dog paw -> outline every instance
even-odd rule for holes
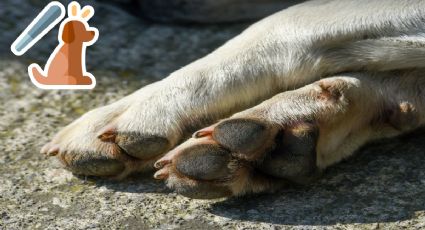
[[[193,137],[167,154],[155,163],[155,167],[159,169],[153,176],[157,179],[166,180],[169,187],[186,196],[194,198],[213,198],[242,195],[248,193],[254,193],[276,188],[287,181],[298,181],[303,177],[307,178],[315,172],[315,148],[317,137],[317,130],[314,125],[307,123],[298,123],[284,129],[276,125],[263,121],[246,118],[238,118],[225,120],[215,125],[196,132]]]
[[[134,172],[139,172],[153,169],[153,164],[158,158],[169,150],[173,146],[166,134],[172,132],[164,128],[157,130],[152,129],[152,127],[145,124],[145,120],[139,119],[139,115],[144,113],[139,104],[126,99],[113,104],[90,111],[63,129],[48,143],[40,151],[49,156],[55,156],[69,170],[76,174],[107,177],[120,179]],[[146,120],[150,119],[150,114],[145,116]],[[155,119],[151,124],[155,124]]]
[[[156,162],[155,167],[159,170],[154,174],[156,179],[166,180],[167,186],[184,195],[196,198],[211,198],[242,195],[248,193],[254,193],[274,190],[289,181],[302,184],[306,184],[317,178],[322,170],[328,166],[352,154],[355,149],[376,136],[377,126],[371,126],[371,122],[376,120],[376,115],[380,115],[379,108],[370,109],[373,104],[380,100],[366,87],[361,87],[359,79],[347,77],[343,78],[336,77],[331,79],[325,79],[293,91],[288,91],[277,95],[252,108],[238,113],[229,118],[195,133],[191,139],[185,142],[167,154]],[[368,94],[369,101],[360,104],[356,102]]]

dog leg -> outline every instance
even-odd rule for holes
[[[106,176],[121,178],[132,172],[152,168],[153,163],[162,155],[182,141],[190,133],[200,127],[204,127],[232,114],[255,105],[262,101],[288,89],[294,89],[339,72],[363,70],[372,70],[376,71],[419,67],[424,64],[425,50],[419,32],[423,25],[423,14],[419,9],[425,9],[424,1],[410,1],[406,3],[401,1],[385,0],[390,7],[384,7],[382,1],[351,1],[347,0],[323,1],[310,1],[290,8],[254,24],[240,35],[205,57],[177,71],[164,80],[147,86],[115,103],[89,112],[62,130],[42,149],[43,153],[57,156],[67,168],[78,174]],[[399,40],[400,33],[406,35]],[[400,42],[407,37],[408,42]]]
[[[274,189],[288,181],[304,184],[318,177],[323,169],[353,154],[356,149],[374,139],[392,137],[412,130],[425,123],[425,93],[422,89],[425,85],[425,73],[422,69],[402,72],[391,72],[375,74],[365,73],[344,74],[324,79],[296,90],[282,93],[252,108],[235,114],[229,118],[197,133],[191,138],[161,158],[155,165],[160,170],[155,173],[155,178],[166,180],[169,187],[184,195],[196,198],[212,198],[253,193]]]

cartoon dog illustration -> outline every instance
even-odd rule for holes
[[[58,38],[59,44],[50,57],[43,71],[37,63],[31,64],[28,68],[28,72],[32,82],[38,87],[44,89],[90,89],[95,88],[96,80],[92,74],[86,72],[85,63],[85,55],[86,47],[92,45],[97,39],[99,34],[97,29],[89,26],[87,22],[94,14],[94,9],[90,6],[86,6],[81,9],[80,5],[76,2],[71,2],[68,6],[68,18],[61,23]]]

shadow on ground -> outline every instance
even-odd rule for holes
[[[103,187],[115,191],[138,194],[143,193],[150,193],[167,194],[172,192],[172,190],[168,189],[162,181],[157,180],[153,179],[151,171],[148,173],[141,173],[132,175],[126,179],[120,180],[114,180],[103,178],[82,176],[80,175],[74,175],[75,177],[84,182],[93,183],[97,188]]]
[[[231,198],[211,203],[207,210],[212,214],[234,221],[262,222],[276,225],[309,226],[345,224],[398,222],[414,218],[418,211],[425,211],[425,181],[424,177],[425,167],[425,145],[423,141],[425,134],[425,129],[421,129],[400,138],[380,141],[364,147],[353,157],[339,164],[328,169],[320,180],[310,186],[294,186],[282,189],[274,193],[246,196],[238,198]],[[136,193],[161,193],[165,195],[172,192],[160,183],[152,179],[150,173],[141,175],[135,175],[124,181],[116,182],[91,178],[99,187],[105,186],[109,189],[121,192]],[[140,188],[140,184],[146,185]]]
[[[283,189],[274,194],[265,194],[257,196],[230,199],[213,204],[209,210],[213,214],[233,219],[266,222],[274,224],[293,225],[326,225],[357,223],[396,222],[413,218],[417,211],[425,211],[425,145],[424,140],[425,128],[400,138],[382,141],[365,147],[359,151],[357,155],[327,170],[321,180],[311,186]]]

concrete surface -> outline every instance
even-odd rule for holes
[[[35,61],[43,65],[56,43],[56,32],[49,35],[22,57],[13,57],[9,49],[10,44],[45,2],[41,1],[9,0],[0,3],[0,96],[0,229],[260,229],[376,229],[425,228],[425,130],[419,131],[405,137],[373,144],[363,149],[354,157],[329,169],[321,180],[311,186],[286,188],[276,193],[237,198],[213,200],[192,200],[178,195],[166,189],[163,184],[152,179],[150,175],[136,175],[124,181],[117,182],[91,178],[78,178],[63,169],[52,159],[47,159],[38,153],[40,148],[60,128],[90,109],[113,101],[152,81],[163,77],[173,70],[207,53],[241,31],[247,25],[193,26],[178,26],[150,24],[132,16],[116,6],[98,2],[92,2],[97,12],[91,24],[100,29],[100,41],[88,50],[88,69],[97,77],[98,85],[93,91],[45,91],[36,89],[30,82],[26,72],[28,64]]]
[[[302,2],[303,0],[227,0],[154,0],[138,0],[141,14],[145,17],[155,21],[168,22],[177,22],[175,21],[186,23],[190,22],[203,23],[215,23],[242,22],[251,21],[265,17],[295,4]]]

